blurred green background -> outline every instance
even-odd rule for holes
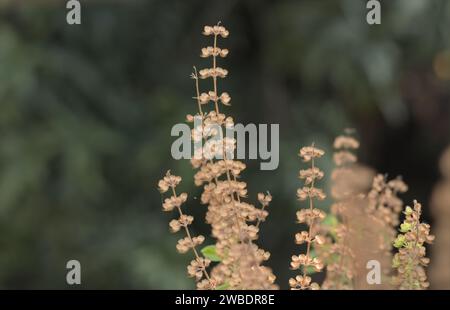
[[[297,172],[303,165],[296,155],[299,147],[314,142],[328,151],[322,165],[328,173],[331,168],[331,147],[333,139],[347,127],[356,128],[362,144],[360,155],[361,161],[392,177],[400,174],[411,187],[404,199],[409,202],[415,198],[427,204],[432,187],[439,177],[437,163],[440,152],[450,143],[450,0],[402,0],[382,1],[382,24],[377,26],[367,26],[365,0],[247,1],[138,1],[82,1],[82,25],[66,24],[66,0],[4,1],[0,3],[0,288],[74,288],[66,285],[66,262],[71,259],[80,260],[82,268],[82,288],[140,289],[194,288],[194,282],[185,276],[189,255],[176,254],[175,245],[179,237],[168,232],[169,215],[161,212],[161,196],[156,189],[157,180],[169,169],[183,177],[182,189],[191,195],[186,210],[197,218],[192,230],[208,235],[208,227],[203,220],[206,207],[197,203],[200,191],[192,182],[193,171],[188,161],[174,161],[170,154],[172,124],[184,121],[185,114],[195,112],[194,89],[189,77],[193,64],[202,69],[210,62],[199,57],[200,48],[211,42],[200,34],[203,26],[221,21],[230,31],[230,38],[219,42],[231,52],[220,64],[231,72],[221,85],[233,97],[232,106],[225,111],[241,123],[280,123],[280,165],[276,171],[260,171],[258,160],[249,161],[242,178],[248,182],[251,201],[255,202],[257,192],[269,190],[274,197],[268,220],[262,227],[259,245],[273,254],[269,262],[282,288],[287,288],[290,255],[298,251],[292,237],[299,228],[295,223],[295,210],[301,206],[296,202]],[[432,221],[426,208],[426,220]]]

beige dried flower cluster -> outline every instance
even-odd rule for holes
[[[385,176],[379,174],[374,178],[371,191],[369,192],[368,197],[367,212],[379,223],[383,225],[382,229],[379,234],[380,238],[379,246],[381,250],[385,251],[386,255],[390,255],[391,247],[391,241],[396,237],[396,228],[399,223],[399,217],[404,205],[403,201],[397,195],[408,191],[408,187],[404,182],[401,177],[388,181],[387,181]]]
[[[330,261],[327,264],[327,273],[326,278],[323,284],[323,289],[349,289],[353,288],[353,280],[355,272],[353,263],[355,255],[349,245],[349,234],[353,233],[348,222],[349,220],[350,207],[353,206],[353,200],[361,193],[360,183],[366,173],[362,168],[356,169],[357,157],[352,151],[359,149],[360,143],[352,135],[353,131],[347,129],[344,134],[337,137],[334,142],[334,149],[333,160],[336,166],[331,175],[332,184],[331,191],[331,195],[334,201],[331,207],[331,212],[339,222],[334,230],[334,242],[330,243],[330,239],[327,240],[326,248],[328,252],[325,257]],[[319,251],[320,255],[321,257],[324,251]]]
[[[393,261],[393,267],[397,270],[397,274],[392,281],[401,289],[427,289],[429,285],[424,267],[428,265],[430,261],[426,256],[426,250],[424,246],[425,243],[432,243],[434,236],[430,234],[430,226],[420,222],[422,206],[416,201],[414,201],[414,208],[407,206],[404,212],[406,218],[400,226],[400,232],[394,242],[394,247],[399,249],[395,255]]]
[[[375,259],[380,262],[383,274],[383,284],[377,288],[390,288],[387,280],[391,273],[390,261],[392,260],[391,249],[391,243],[395,236],[395,228],[398,223],[398,218],[403,206],[402,200],[398,198],[398,194],[407,191],[407,185],[399,178],[388,182],[383,175],[374,176],[373,171],[358,163],[357,158],[352,152],[359,147],[359,143],[347,129],[345,134],[336,138],[334,144],[336,151],[334,155],[335,168],[332,173],[332,196],[335,202],[331,207],[332,214],[339,220],[334,231],[334,243],[329,244],[329,237],[324,247],[328,253],[319,250],[319,255],[326,258],[327,268],[327,276],[322,288],[329,289],[369,289],[366,279],[366,264],[368,260]]]
[[[366,267],[367,261],[374,260],[380,263],[381,270],[381,283],[377,285],[376,289],[391,289],[389,278],[392,276],[392,269],[391,265],[392,259],[392,241],[395,237],[399,214],[403,206],[403,202],[396,194],[406,192],[407,187],[400,178],[395,179],[388,182],[385,177],[379,174],[373,178],[372,187],[368,194],[365,190],[352,199],[345,200],[345,214],[347,231],[346,240],[347,253],[351,253],[351,260],[344,260],[349,262],[348,267],[352,271],[351,286],[346,288],[363,289],[374,289],[366,280],[367,271]]]
[[[435,220],[434,225],[434,229],[435,233],[438,237],[432,247],[432,262],[430,273],[431,287],[434,289],[450,289],[450,270],[449,266],[450,258],[450,146],[444,152],[440,161],[440,170],[442,178],[434,188],[431,201],[432,212]]]
[[[289,284],[292,290],[301,290],[310,289],[315,290],[319,289],[319,283],[313,282],[308,273],[308,268],[313,268],[316,272],[320,272],[325,266],[318,257],[312,257],[312,245],[322,245],[325,241],[325,237],[316,233],[315,224],[325,218],[325,212],[314,207],[314,200],[324,200],[326,196],[322,189],[315,187],[317,181],[323,178],[324,174],[320,169],[315,166],[315,159],[324,156],[324,151],[315,147],[314,144],[311,146],[300,148],[299,156],[306,162],[311,162],[311,167],[305,170],[301,170],[299,174],[299,178],[304,180],[304,187],[298,189],[297,196],[299,201],[309,200],[309,208],[299,210],[296,215],[299,223],[308,225],[310,231],[301,231],[295,235],[295,241],[297,245],[306,244],[306,254],[292,255],[291,266],[292,270],[301,270],[301,274],[293,278],[289,279]]]
[[[175,208],[178,212],[178,219],[172,220],[169,224],[170,229],[173,233],[177,232],[182,228],[184,229],[186,236],[178,241],[176,248],[179,253],[186,253],[191,250],[194,254],[195,257],[187,268],[188,275],[195,278],[199,287],[212,289],[215,288],[215,282],[210,278],[206,269],[211,262],[210,260],[200,256],[197,247],[203,243],[205,239],[203,235],[196,236],[192,236],[188,226],[192,223],[194,219],[192,216],[184,214],[181,207],[187,200],[187,194],[183,193],[177,196],[176,188],[181,181],[181,177],[173,175],[168,170],[166,174],[158,183],[158,188],[161,193],[171,192],[171,196],[165,199],[162,206],[164,212],[172,212]]]
[[[219,91],[218,78],[225,78],[229,71],[217,65],[217,57],[223,58],[230,54],[228,50],[217,46],[219,37],[226,38],[230,35],[226,28],[219,24],[214,26],[204,26],[203,35],[213,37],[213,45],[201,48],[201,58],[212,58],[212,67],[203,69],[197,72],[196,68],[190,77],[195,81],[196,97],[198,112],[194,115],[187,115],[186,120],[191,123],[198,119],[200,124],[192,129],[192,141],[201,147],[196,148],[191,164],[197,171],[194,177],[195,186],[203,186],[203,191],[201,195],[201,203],[208,206],[206,217],[206,222],[211,225],[212,235],[216,240],[214,247],[215,255],[219,258],[217,264],[211,268],[209,282],[202,281],[197,285],[199,289],[214,287],[218,289],[276,289],[275,277],[270,269],[261,264],[270,258],[270,253],[259,248],[254,242],[258,239],[260,223],[264,221],[268,215],[267,208],[272,198],[270,194],[258,194],[257,198],[262,208],[257,208],[253,205],[244,201],[247,196],[247,184],[239,180],[241,172],[246,168],[244,163],[232,159],[236,144],[236,140],[220,135],[227,128],[233,128],[234,120],[220,111],[220,105],[229,106],[231,101],[230,95],[226,92]],[[200,92],[199,80],[212,80],[212,90]],[[191,264],[190,271],[196,275],[200,276],[200,269],[205,262],[197,259],[196,264]],[[183,241],[181,246],[191,246],[187,241]],[[210,103],[213,107],[209,111]]]
[[[391,257],[387,257],[385,250],[382,250],[379,245],[380,241],[380,235],[384,235],[384,224],[377,221],[374,216],[370,216],[367,212],[367,200],[364,196],[360,195],[346,202],[346,224],[348,228],[345,241],[347,248],[347,253],[351,253],[351,259],[347,258],[343,261],[348,269],[352,271],[351,282],[346,284],[351,286],[354,289],[389,289],[389,280],[386,275],[388,274],[391,268]],[[367,269],[367,262],[374,260],[380,263],[381,279],[381,283],[375,286],[367,281],[368,270]]]

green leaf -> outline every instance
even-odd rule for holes
[[[323,224],[327,226],[335,229],[339,222],[335,215],[330,214],[325,217],[326,218],[322,221],[322,225]]]
[[[225,290],[229,288],[229,283],[225,283],[227,282],[223,283],[223,284],[216,287],[216,290]]]
[[[201,253],[205,256],[204,257],[212,261],[213,262],[220,262],[221,260],[216,251],[216,246],[214,245],[208,245],[201,249]]]
[[[309,275],[317,273],[317,271],[313,268],[315,267],[309,266],[307,267],[306,268],[306,273]]]
[[[338,227],[339,221],[335,215],[330,214],[326,216],[326,217],[322,222],[323,225],[329,228],[329,233],[334,240],[337,240],[336,229]]]

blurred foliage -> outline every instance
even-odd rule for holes
[[[169,215],[161,213],[161,198],[154,185],[168,168],[184,177],[182,188],[190,193],[188,208],[196,218],[194,229],[207,235],[208,227],[203,221],[205,207],[198,204],[199,189],[192,185],[193,172],[187,161],[173,161],[170,155],[170,128],[195,110],[192,81],[188,78],[193,66],[204,67],[207,62],[198,58],[199,50],[208,41],[200,35],[203,24],[214,24],[219,20],[230,29],[231,38],[223,42],[232,52],[222,65],[230,70],[230,77],[222,85],[233,96],[233,106],[226,111],[239,122],[280,123],[280,165],[277,171],[258,171],[258,161],[250,161],[243,177],[249,182],[250,200],[255,201],[257,191],[269,190],[274,197],[268,221],[262,225],[260,245],[272,253],[270,263],[278,277],[278,283],[285,289],[289,274],[289,258],[296,250],[292,235],[300,228],[295,224],[295,189],[300,185],[296,177],[301,164],[296,156],[299,146],[315,142],[330,152],[333,138],[347,127],[357,128],[362,143],[361,160],[393,176],[402,173],[411,190],[406,199],[410,202],[413,197],[425,202],[437,175],[437,156],[450,140],[450,81],[438,77],[435,72],[450,72],[450,60],[435,63],[436,56],[450,49],[450,2],[446,0],[396,0],[383,3],[381,26],[368,26],[365,21],[365,1],[346,0],[302,1],[82,1],[82,25],[69,27],[65,20],[65,1],[2,1],[0,13],[0,288],[67,288],[65,263],[77,258],[82,264],[82,288],[193,288],[193,282],[185,277],[188,257],[176,254],[175,247],[177,237],[168,232]],[[333,167],[328,153],[327,172]]]

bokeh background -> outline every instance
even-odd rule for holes
[[[296,174],[303,165],[297,156],[298,148],[314,141],[329,152],[321,164],[327,172],[332,168],[331,149],[333,138],[348,127],[355,128],[361,141],[360,160],[392,178],[401,174],[411,189],[403,198],[408,202],[417,199],[427,205],[433,185],[439,178],[437,163],[440,153],[450,142],[450,0],[402,0],[382,1],[382,24],[377,26],[367,26],[365,0],[206,1],[166,0],[82,1],[82,24],[71,26],[66,23],[66,0],[4,1],[0,3],[0,288],[15,289],[73,288],[65,283],[67,260],[78,259],[82,266],[82,288],[101,289],[141,289],[194,288],[194,282],[185,276],[185,267],[191,257],[175,253],[176,236],[168,232],[169,215],[161,212],[161,196],[156,189],[157,180],[169,169],[183,177],[182,189],[191,194],[187,209],[197,218],[193,229],[208,236],[208,227],[203,220],[206,207],[198,203],[199,190],[192,183],[193,170],[187,160],[175,161],[170,157],[171,127],[196,110],[193,85],[189,78],[193,64],[200,68],[210,64],[199,56],[200,48],[211,42],[200,34],[203,26],[221,21],[231,32],[229,39],[220,42],[232,52],[220,64],[231,72],[221,85],[232,95],[233,105],[225,111],[241,123],[280,123],[280,165],[276,171],[260,171],[258,160],[248,161],[243,177],[248,183],[251,201],[255,201],[257,192],[269,190],[274,197],[268,220],[262,227],[259,245],[273,254],[269,262],[283,289],[292,273],[289,269],[290,256],[297,251],[292,235],[300,228],[295,224],[296,188],[301,186]],[[425,206],[426,220],[432,223],[429,208]]]

